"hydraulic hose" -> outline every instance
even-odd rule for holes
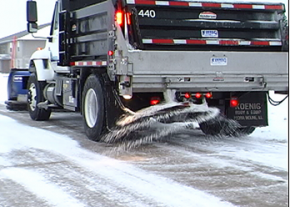
[[[267,95],[267,96],[270,104],[274,106],[277,106],[284,102],[288,97],[288,95],[281,100],[280,101],[276,101],[271,98],[268,92]]]

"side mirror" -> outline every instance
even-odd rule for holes
[[[29,23],[28,21],[27,26],[27,31],[30,33],[37,33],[38,29],[38,27],[37,23]]]
[[[37,15],[37,3],[34,1],[30,1],[32,0],[28,1],[27,2],[27,20],[28,24],[27,25],[27,29],[29,33],[36,33],[38,28],[37,21],[38,20]]]

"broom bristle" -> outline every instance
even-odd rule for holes
[[[108,133],[101,137],[101,141],[108,143],[115,143],[119,149],[130,149],[134,147],[137,147],[143,144],[150,143],[154,141],[158,141],[170,134],[179,132],[184,129],[193,128],[193,126],[203,122],[222,123],[223,125],[221,132],[221,134],[232,134],[239,125],[236,121],[227,119],[221,116],[218,108],[209,107],[205,104],[199,105],[191,103],[181,103],[173,102],[165,104],[152,106],[133,113],[128,114],[117,122],[116,127]]]

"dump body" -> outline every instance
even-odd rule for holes
[[[166,89],[173,89],[185,91],[266,91],[272,90],[279,91],[288,91],[288,47],[284,4],[278,3],[224,3],[217,2],[151,1],[128,0],[118,9],[118,2],[106,1],[99,3],[92,1],[86,3],[91,5],[83,8],[79,5],[72,6],[75,10],[71,11],[72,18],[70,24],[71,31],[67,36],[72,42],[68,45],[69,53],[64,50],[64,54],[69,55],[66,62],[82,66],[97,61],[96,66],[105,66],[112,81],[124,76],[130,81],[130,89],[126,92],[162,92]],[[122,11],[123,19],[122,25],[115,25],[115,15],[118,10]],[[113,51],[114,55],[108,57],[108,51]],[[67,38],[60,42],[68,42]]]
[[[203,91],[266,91],[271,90],[288,91],[288,56],[285,29],[284,4],[227,3],[211,2],[143,1],[131,1],[127,0],[128,8],[131,12],[132,28],[137,34],[129,36],[129,42],[142,51],[130,50],[126,54],[132,72],[133,82],[133,91],[151,90],[157,91],[163,88]]]

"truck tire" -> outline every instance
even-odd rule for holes
[[[32,120],[39,121],[43,121],[48,120],[51,114],[51,110],[49,109],[45,109],[37,107],[38,103],[45,101],[43,94],[43,90],[46,84],[46,82],[42,81],[37,81],[35,73],[32,73],[29,78],[28,81],[28,96],[27,105],[28,111]]]
[[[249,127],[242,127],[238,128],[237,132],[236,130],[237,135],[235,136],[241,136],[248,135],[252,134],[255,130],[255,127],[251,126],[247,126]]]
[[[239,137],[247,135],[249,135],[254,132],[255,128],[256,127],[249,126],[245,127],[241,126],[242,127],[231,126],[230,122],[227,122],[227,120],[223,118],[218,119],[220,120],[211,120],[199,124],[200,128],[204,134],[214,136],[226,136]]]
[[[102,85],[99,78],[96,75],[92,74],[87,79],[84,86],[82,97],[82,112],[84,124],[84,131],[88,138],[94,141],[99,141],[101,137],[100,136],[102,133],[104,127],[105,115],[105,105],[104,96],[103,92]]]

